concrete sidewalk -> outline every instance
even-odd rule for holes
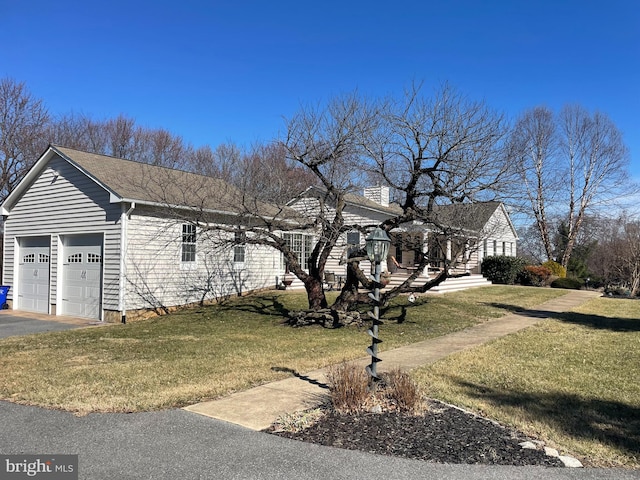
[[[185,410],[243,426],[255,430],[261,430],[267,428],[281,415],[318,406],[327,397],[328,391],[324,369],[300,375],[295,374],[290,378],[263,385],[216,400],[185,407]],[[553,314],[569,311],[590,299],[602,295],[598,292],[574,290],[561,297],[551,300],[532,309],[491,320],[464,330],[392,350],[381,352],[380,356],[383,361],[378,365],[378,370],[383,372],[397,368],[407,371],[437,361],[453,353],[477,346],[531,326]],[[370,356],[356,361],[364,366],[370,362]]]

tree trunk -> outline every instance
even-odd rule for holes
[[[304,283],[307,294],[309,306],[309,309],[315,311],[329,307],[328,305],[325,294],[322,281],[316,278],[309,276]]]
[[[631,269],[630,288],[630,296],[634,297],[640,294],[640,267],[637,262]]]
[[[332,310],[341,311],[347,311],[351,307],[360,303],[366,303],[370,301],[367,294],[358,292],[358,288],[360,284],[369,289],[372,288],[372,281],[368,279],[361,270],[359,266],[359,260],[351,260],[347,262],[347,274],[345,284],[339,296],[332,306]]]

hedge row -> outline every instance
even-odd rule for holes
[[[518,283],[523,285],[540,286],[545,286],[553,275],[559,277],[549,284],[552,288],[580,289],[583,285],[582,281],[572,278],[566,278],[566,269],[556,262],[549,261],[540,266],[527,265],[525,260],[517,257],[501,256],[490,256],[483,259],[481,267],[484,276],[493,283],[511,285]]]

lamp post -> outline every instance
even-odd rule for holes
[[[368,313],[372,319],[372,327],[368,330],[368,334],[372,337],[372,345],[367,349],[367,353],[371,355],[371,364],[365,368],[370,377],[370,389],[374,388],[376,383],[379,379],[377,372],[377,363],[381,361],[378,357],[378,344],[382,342],[378,336],[378,328],[382,323],[379,316],[381,261],[386,260],[389,250],[391,240],[385,231],[378,226],[366,239],[366,249],[368,257],[374,267],[374,277],[375,285],[372,293],[368,294],[374,303],[373,312]]]

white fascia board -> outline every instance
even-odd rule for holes
[[[237,216],[238,213],[227,211],[212,209],[200,209],[196,207],[192,207],[181,205],[176,205],[158,202],[129,198],[118,197],[117,194],[110,197],[110,203],[129,203],[138,205],[142,205],[179,210],[196,211],[200,211],[208,213]]]
[[[51,158],[56,153],[51,144],[44,153],[40,157],[10,194],[7,197],[0,207],[0,214],[5,216],[10,214],[11,209],[32,183],[35,181]]]

